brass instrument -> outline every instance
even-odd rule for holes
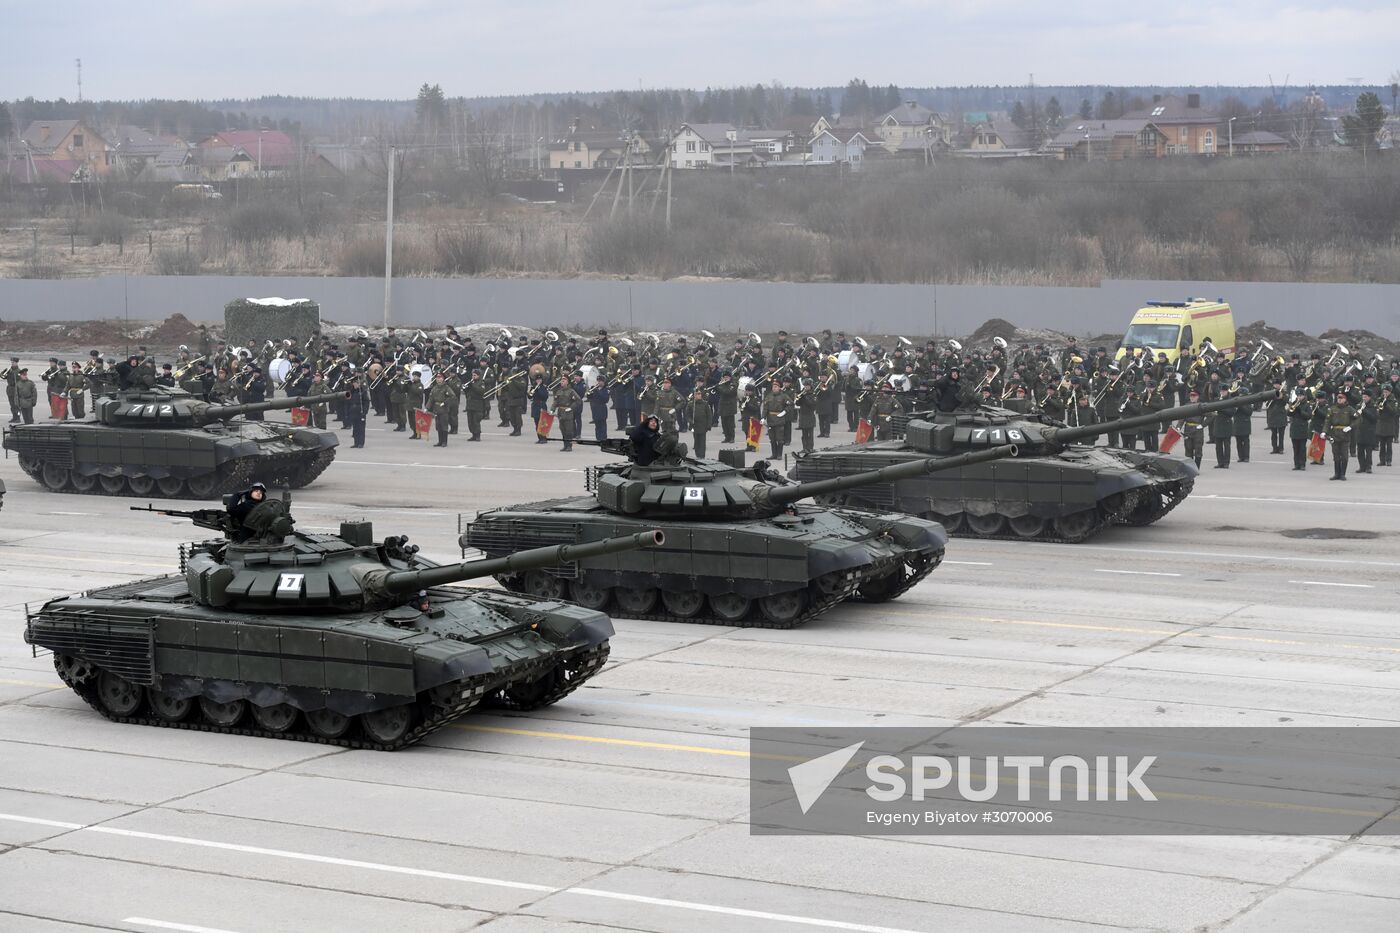
[[[525,370],[518,370],[499,382],[490,390],[485,395],[486,398],[493,398],[500,393],[505,386],[513,380],[525,374]]]
[[[177,381],[183,377],[195,364],[207,358],[202,355],[192,359],[178,369],[174,371],[173,376]],[[84,374],[90,374],[89,369],[84,369]]]
[[[983,378],[975,388],[973,393],[979,393],[992,381],[1001,374],[1001,369],[998,365],[994,370],[983,377]]]
[[[1262,361],[1263,366],[1257,361],[1261,353],[1267,349],[1271,354],[1275,348],[1267,341],[1261,338],[1260,343],[1250,358],[1251,367],[1250,365],[1249,376],[1256,377],[1265,371],[1272,364],[1268,356],[1264,357]]]

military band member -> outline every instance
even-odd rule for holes
[[[38,392],[35,384],[29,380],[28,368],[21,368],[16,371],[16,404],[20,418],[24,424],[33,424],[33,411],[37,403]]]
[[[1197,467],[1201,465],[1205,439],[1205,419],[1201,416],[1195,416],[1184,419],[1182,423],[1182,433],[1185,457],[1194,461]],[[1192,388],[1188,394],[1188,404],[1195,404],[1199,402],[1199,392]]]
[[[1217,461],[1216,469],[1229,469],[1231,454],[1231,443],[1233,435],[1234,417],[1230,408],[1226,408],[1215,412],[1211,416],[1211,429],[1214,440]],[[1228,386],[1221,390],[1221,398],[1228,396]]]
[[[1287,400],[1284,393],[1282,376],[1273,379],[1275,394],[1266,404],[1265,421],[1271,435],[1271,454],[1280,454],[1284,453],[1284,435],[1290,420],[1287,410]]]
[[[1353,428],[1357,418],[1357,410],[1351,406],[1346,389],[1339,389],[1336,394],[1336,402],[1328,410],[1325,423],[1327,439],[1331,442],[1332,452],[1334,459],[1334,475],[1331,480],[1346,480],[1346,476]]]
[[[507,381],[499,394],[502,411],[508,415],[507,419],[512,429],[509,436],[521,436],[523,421],[527,407],[527,388],[522,369],[519,374]]]
[[[1252,431],[1252,419],[1253,409],[1252,405],[1246,404],[1234,407],[1233,412],[1232,432],[1235,438],[1239,463],[1248,463],[1250,455],[1250,438]],[[1243,386],[1237,391],[1241,393],[1247,391]]]
[[[584,397],[590,407],[590,419],[594,426],[595,440],[602,441],[607,439],[609,402],[611,395],[608,385],[608,379],[607,375],[599,374],[595,381],[595,385],[587,390]]]
[[[369,393],[360,375],[356,373],[349,378],[349,395],[346,408],[347,422],[351,428],[354,448],[363,448],[365,441],[365,430],[367,417],[372,405]]]
[[[322,402],[310,406],[311,423],[314,427],[321,430],[325,430],[327,425],[328,403]],[[316,371],[313,376],[305,394],[312,395],[321,395],[329,391],[322,372]],[[347,418],[346,425],[350,426]]]
[[[434,424],[438,437],[435,447],[447,447],[451,416],[457,405],[456,394],[446,381],[446,374],[439,370],[434,376],[433,386],[429,391],[425,405],[426,410],[434,416]]]
[[[0,373],[4,377],[6,386],[6,396],[10,411],[10,423],[16,423],[22,420],[17,400],[17,385],[19,381],[20,366],[18,357],[12,356],[7,368]]]
[[[62,362],[56,358],[49,358],[50,367],[39,377],[45,383],[51,419],[58,417],[54,413],[58,406],[58,399],[65,397],[67,385],[67,372]]]
[[[1293,400],[1285,402],[1285,412],[1288,419],[1288,430],[1293,452],[1293,471],[1306,471],[1307,446],[1312,436],[1311,422],[1313,417],[1314,407],[1308,396],[1305,388],[1301,387],[1294,392]]]
[[[1379,453],[1378,463],[1382,466],[1393,466],[1393,444],[1400,431],[1400,401],[1390,383],[1385,383],[1380,390],[1380,398],[1377,404],[1378,415],[1377,434]]]
[[[671,377],[664,377],[661,383],[661,388],[654,396],[654,411],[660,424],[662,434],[677,435],[680,412],[684,398],[675,390]]]
[[[857,430],[859,417],[860,397],[865,390],[860,375],[858,366],[852,364],[843,379],[843,391],[847,417],[848,431],[853,433]]]
[[[713,394],[718,411],[720,425],[724,444],[732,444],[735,440],[735,420],[738,409],[738,391],[737,384],[728,370],[720,374],[718,384],[714,387]]]
[[[778,388],[774,388],[762,402],[762,407],[765,429],[769,436],[771,455],[774,459],[780,458],[784,449],[789,403],[787,396]]]
[[[481,370],[473,368],[470,373],[468,381],[462,388],[462,393],[469,431],[469,442],[479,442],[483,420],[489,416],[489,401],[486,395],[488,390]],[[505,416],[504,402],[501,413]]]
[[[68,411],[70,416],[76,420],[81,420],[85,418],[85,403],[86,381],[79,362],[74,360],[71,364],[66,393],[68,401]]]
[[[874,398],[870,414],[870,419],[875,432],[875,438],[879,440],[887,440],[890,436],[893,415],[902,411],[902,406],[894,391],[894,387],[886,381]]]
[[[1374,400],[1374,391],[1364,387],[1361,391],[1362,402],[1357,412],[1354,434],[1354,441],[1357,453],[1358,474],[1372,474],[1373,456],[1377,440],[1378,413]]]
[[[711,428],[712,414],[711,407],[706,398],[706,389],[697,386],[686,406],[687,410],[686,414],[691,428],[693,444],[692,449],[695,457],[703,459],[706,455],[706,436]]]
[[[550,398],[550,408],[555,416],[563,443],[562,452],[572,451],[574,434],[574,403],[578,398],[577,394],[566,379],[562,379],[553,386]]]
[[[809,452],[816,448],[814,434],[817,424],[817,404],[816,389],[811,379],[805,379],[803,385],[795,399],[797,410],[798,425],[801,435],[802,451]]]

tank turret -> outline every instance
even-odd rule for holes
[[[121,427],[154,428],[195,428],[251,414],[274,410],[282,410],[336,401],[348,397],[349,392],[266,400],[261,402],[220,405],[207,403],[181,390],[158,388],[123,392],[99,398],[95,405],[95,415],[103,424]]]
[[[1188,497],[1199,471],[1194,461],[1151,451],[1092,445],[1092,439],[1107,435],[1111,442],[1140,433],[1155,437],[1163,424],[1226,410],[1245,410],[1274,396],[1273,390],[1218,401],[1163,409],[1128,418],[1085,425],[1065,425],[1038,414],[1025,414],[990,406],[946,412],[918,412],[900,420],[904,437],[855,445],[846,445],[797,454],[791,476],[802,483],[853,477],[932,456],[948,460],[1009,444],[1019,448],[1014,460],[901,478],[827,494],[820,501],[869,508],[885,508],[937,519],[952,534],[989,538],[1036,539],[1071,543],[1084,541],[1113,524],[1148,525],[1160,519]],[[1070,408],[1070,417],[1083,409]]]
[[[797,501],[874,484],[883,483],[1016,455],[1016,446],[1005,444],[994,450],[982,450],[965,458],[918,460],[813,484],[787,483],[762,461],[747,469],[721,462],[686,457],[684,445],[667,442],[661,446],[662,454],[644,466],[638,462],[629,440],[591,442],[608,452],[629,457],[629,464],[590,468],[589,485],[596,493],[599,504],[615,513],[632,516],[727,520],[736,518],[773,516]]]

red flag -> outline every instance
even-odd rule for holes
[[[1308,447],[1307,454],[1310,461],[1315,464],[1322,464],[1325,451],[1325,441],[1320,433],[1314,433]]]
[[[868,443],[872,438],[874,434],[873,426],[870,421],[861,418],[858,423],[855,439],[855,443],[860,444]]]
[[[1182,435],[1173,424],[1167,431],[1159,445],[1159,452],[1169,454],[1175,446],[1181,439]]]
[[[65,419],[67,415],[68,405],[68,400],[60,395],[50,395],[50,407],[52,417],[59,420]]]
[[[550,412],[546,411],[541,411],[537,425],[537,435],[542,438],[547,438],[552,428],[556,421],[556,416]]]
[[[421,439],[426,439],[432,429],[434,417],[432,413],[421,409],[413,409],[415,429]]]
[[[291,408],[291,425],[301,427],[307,426],[310,422],[311,412],[310,408],[298,407]]]
[[[757,451],[762,437],[763,426],[761,421],[756,418],[749,418],[746,434],[746,446],[749,451]]]

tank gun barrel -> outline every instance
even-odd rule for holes
[[[829,494],[863,486],[914,478],[923,475],[1015,456],[1018,451],[1016,445],[1002,445],[984,450],[971,452],[951,457],[922,459],[896,464],[879,469],[846,476],[770,488],[767,497],[771,504],[782,506],[809,497]]]
[[[382,587],[392,594],[404,594],[434,586],[507,573],[512,573],[553,566],[635,549],[657,547],[664,543],[665,537],[661,531],[649,531],[586,543],[549,546],[521,551],[501,558],[471,561],[427,569],[391,572],[384,577]]]
[[[1176,407],[1134,417],[1075,427],[1043,428],[1043,437],[1048,442],[1058,444],[1070,443],[1083,439],[1093,438],[1112,432],[1132,429],[1165,421],[1176,420],[1266,401],[1276,396],[1273,389],[1213,402],[1206,402]]]
[[[202,424],[218,420],[223,420],[248,414],[272,410],[282,410],[335,401],[349,397],[350,393],[346,391],[280,399],[272,399],[261,402],[227,405],[211,405],[200,414],[198,419]]]

